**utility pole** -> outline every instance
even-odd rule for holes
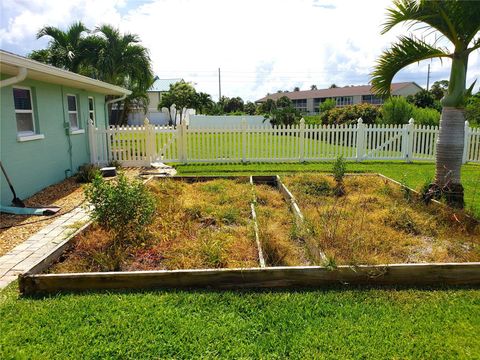
[[[219,90],[219,101],[220,101],[222,96],[221,93],[221,71],[219,67],[218,70],[218,74]]]
[[[430,64],[428,64],[427,80],[427,83],[426,90],[429,91],[429,87],[430,73]]]

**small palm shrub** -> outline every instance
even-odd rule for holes
[[[95,177],[95,176],[99,175],[100,171],[98,166],[91,164],[85,164],[81,166],[80,166],[78,170],[79,170],[75,177],[76,182],[81,183],[88,183],[92,182]]]

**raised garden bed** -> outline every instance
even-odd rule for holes
[[[287,176],[282,179],[295,198],[305,217],[306,235],[306,242],[314,253],[323,252],[329,262],[339,265],[356,265],[361,264],[474,262],[480,260],[480,227],[479,222],[462,211],[454,211],[437,203],[425,204],[414,192],[380,176],[346,176],[345,181],[345,196],[334,196],[335,182],[331,176],[317,174]],[[325,261],[318,256],[314,261],[317,265]]]
[[[111,264],[106,257],[109,234],[94,224],[64,243],[27,273],[20,276],[20,291],[24,294],[50,293],[65,290],[123,289],[204,287],[219,288],[318,286],[333,284],[480,284],[480,251],[480,227],[477,221],[437,205],[427,206],[405,198],[405,192],[394,182],[379,176],[351,176],[345,180],[347,194],[339,198],[331,194],[332,180],[324,175],[301,175],[282,178],[275,176],[253,177],[181,177],[151,180],[148,185],[157,198],[160,213],[141,242],[121,255],[121,260]]]

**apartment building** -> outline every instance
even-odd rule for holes
[[[361,86],[352,86],[313,90],[286,92],[277,93],[268,95],[256,101],[256,103],[260,103],[264,102],[268,99],[276,100],[283,96],[286,96],[291,99],[294,106],[303,113],[312,115],[319,113],[319,105],[328,99],[334,99],[337,106],[342,106],[365,103],[377,105],[383,104],[383,98],[377,96],[373,93],[370,85],[363,85]],[[391,94],[394,96],[406,96],[415,94],[424,89],[414,82],[392,83]]]

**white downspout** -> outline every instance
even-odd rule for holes
[[[26,79],[27,75],[27,69],[24,67],[22,67],[18,69],[18,73],[16,76],[2,80],[0,82],[0,88],[15,84],[22,81]]]
[[[110,104],[120,101],[124,100],[127,96],[127,95],[125,92],[120,98],[116,98],[108,101],[106,103],[107,106]]]

